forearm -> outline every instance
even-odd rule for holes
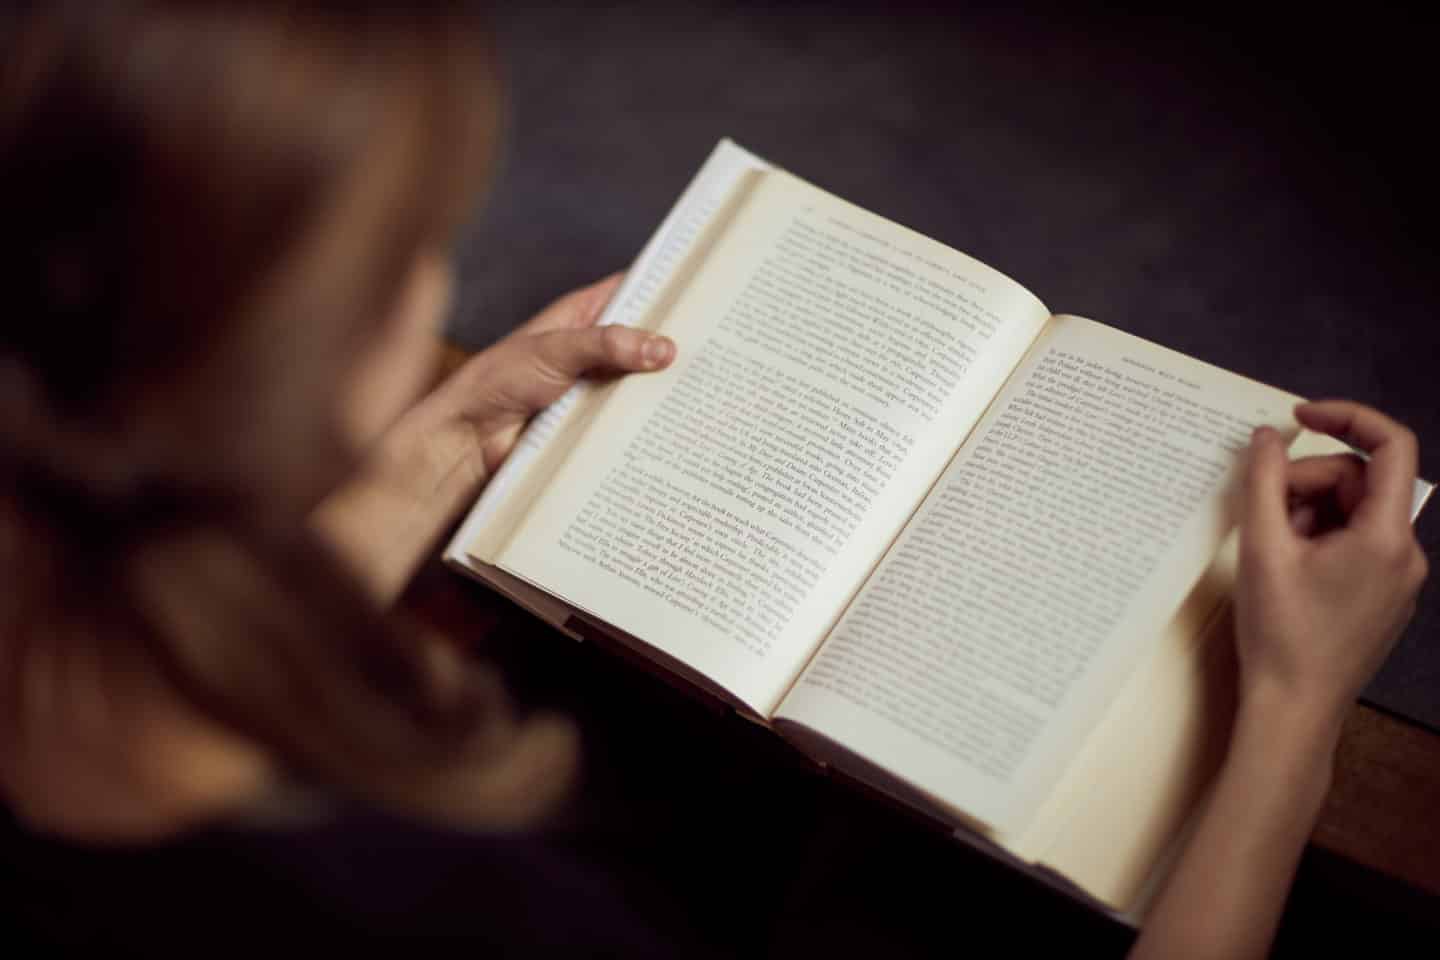
[[[383,606],[393,602],[440,539],[478,495],[487,479],[481,439],[466,421],[446,414],[433,396],[418,403],[385,436],[354,477],[322,503],[313,516],[314,527]]]
[[[1338,724],[1331,716],[1278,704],[1254,703],[1240,712],[1227,758],[1202,811],[1196,829],[1135,945],[1131,958],[1262,958],[1268,950],[1298,862],[1329,790]]]

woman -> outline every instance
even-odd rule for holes
[[[344,12],[274,0],[157,3],[63,4],[9,23],[0,123],[0,205],[8,220],[2,262],[11,315],[0,339],[0,566],[13,589],[0,602],[0,780],[9,806],[29,828],[89,842],[157,839],[259,807],[283,782],[313,783],[379,807],[456,826],[518,826],[540,819],[564,791],[576,752],[573,731],[561,717],[516,718],[494,677],[435,637],[417,635],[379,614],[510,449],[526,419],[583,375],[661,369],[675,354],[666,338],[592,325],[615,281],[570,294],[427,394],[434,327],[446,304],[451,234],[486,174],[496,127],[496,91],[482,32],[444,5],[397,13],[389,3],[350,3]],[[1136,952],[1236,956],[1263,950],[1324,789],[1341,715],[1405,622],[1424,569],[1403,509],[1416,458],[1414,437],[1375,411],[1340,402],[1301,407],[1306,425],[1348,436],[1374,455],[1287,464],[1276,436],[1257,434],[1250,465],[1239,607],[1242,695],[1229,759],[1190,846]],[[1339,529],[1313,530],[1313,509],[1287,514],[1287,502],[1330,496],[1346,515]]]
[[[4,547],[18,587],[6,600],[6,669],[13,691],[4,777],[14,805],[32,822],[77,836],[157,836],[218,812],[273,778],[278,764],[307,769],[374,799],[503,822],[533,818],[562,782],[573,740],[565,726],[549,719],[515,728],[491,679],[459,663],[439,640],[414,637],[374,615],[501,459],[531,411],[557,396],[583,371],[657,368],[671,355],[667,340],[589,326],[613,283],[574,294],[524,327],[419,403],[448,286],[450,236],[487,169],[497,106],[480,36],[450,13],[329,16],[287,3],[63,5],[18,27],[5,85],[3,203],[11,228],[3,263],[13,295],[5,336]]]

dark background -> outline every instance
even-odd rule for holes
[[[1252,10],[1196,17],[1074,14],[1063,9],[862,3],[498,3],[494,18],[508,87],[509,113],[500,177],[464,247],[453,337],[481,347],[560,294],[628,264],[721,135],[839,195],[977,257],[1027,285],[1055,311],[1083,314],[1307,397],[1348,396],[1377,406],[1410,424],[1422,436],[1422,473],[1440,479],[1436,214],[1431,127],[1434,121],[1433,21],[1392,15],[1374,4],[1344,16]],[[1440,729],[1440,608],[1430,587],[1412,626],[1366,696],[1379,706]],[[1419,529],[1432,558],[1440,541],[1434,507]]]

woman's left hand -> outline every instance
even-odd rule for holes
[[[668,338],[617,325],[595,326],[623,276],[619,274],[567,294],[490,347],[474,356],[402,416],[387,432],[358,476],[322,503],[315,516],[315,526],[382,602],[393,601],[420,563],[510,453],[530,417],[559,398],[581,378],[664,369],[675,357],[675,344]]]
[[[624,274],[616,274],[562,297],[500,341],[471,358],[453,376],[421,404],[439,404],[469,427],[482,455],[484,475],[492,474],[508,455],[530,417],[559,398],[582,377],[653,371],[667,367],[676,353],[670,338],[619,325],[595,326],[596,322],[621,282]]]

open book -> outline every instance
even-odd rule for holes
[[[603,319],[666,332],[680,346],[670,370],[577,388],[536,419],[447,549],[446,558],[571,633],[614,636],[786,737],[813,757],[946,821],[962,837],[1133,919],[1139,916],[1225,747],[1233,670],[1224,614],[1233,564],[1231,493],[1252,428],[1263,422],[1294,438],[1293,396],[1081,317],[1056,315],[1020,284],[963,254],[830,195],[722,140],[642,253]],[[1331,449],[1335,441],[1306,434],[1295,441],[1305,453]]]

